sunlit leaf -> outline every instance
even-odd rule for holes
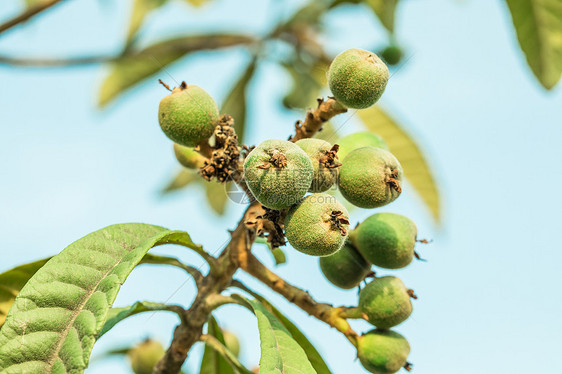
[[[174,38],[154,44],[140,51],[131,52],[111,64],[110,72],[102,84],[99,96],[99,106],[103,107],[125,90],[156,73],[175,61],[189,53],[197,51],[222,48],[242,44],[252,43],[254,39],[244,35],[226,34],[209,34],[207,35],[194,35]]]
[[[35,273],[18,294],[0,331],[0,372],[13,373],[80,373],[87,367],[91,351],[97,336],[104,326],[109,311],[116,297],[121,285],[150,248],[160,244],[173,243],[195,248],[188,234],[180,231],[173,231],[157,226],[135,223],[110,226],[92,233],[73,243],[51,259]]]
[[[169,0],[133,0],[131,15],[127,36],[127,42],[131,40],[135,35],[140,28],[146,16],[153,10],[158,8]]]
[[[210,0],[184,0],[184,1],[193,6],[197,7],[201,6],[209,1]]]
[[[395,12],[398,0],[365,0],[365,2],[374,12],[384,27],[390,32],[394,32],[395,16]]]
[[[247,100],[246,96],[247,87],[254,74],[256,66],[256,60],[252,60],[252,61],[238,80],[227,96],[221,108],[221,113],[227,114],[231,115],[234,119],[235,128],[240,144],[243,143],[246,124]]]
[[[547,89],[553,88],[559,80],[562,73],[562,2],[558,0],[506,0],[509,8],[521,48],[525,54],[527,61],[533,72],[543,86]]]
[[[219,352],[207,345],[205,347],[199,374],[234,374],[234,371],[231,366]],[[226,345],[222,331],[213,316],[210,316],[207,327],[208,327],[207,334],[215,337],[221,344]]]
[[[195,181],[201,178],[196,171],[184,168],[182,168],[165,187],[161,191],[162,194],[167,194],[171,192],[185,187]]]
[[[386,142],[390,150],[397,158],[403,167],[405,176],[420,196],[431,212],[436,221],[440,223],[441,215],[441,205],[439,192],[436,181],[423,153],[417,143],[397,122],[378,106],[374,106],[357,112],[360,118],[367,129],[381,136]]]
[[[263,304],[266,309],[272,313],[283,325],[290,333],[295,341],[300,345],[305,352],[310,362],[316,371],[317,374],[331,374],[331,372],[320,354],[304,334],[300,330],[296,325],[295,325],[267,300],[262,296],[255,294],[252,295]]]
[[[46,258],[41,260],[15,267],[0,274],[0,327],[2,326],[9,311],[16,297],[22,288],[27,282],[50,258]]]
[[[205,187],[205,191],[207,199],[214,212],[220,215],[224,214],[225,210],[228,200],[227,191],[230,187],[229,183],[225,184],[218,183],[217,181],[211,181],[209,182],[203,181]]]
[[[283,325],[262,303],[257,300],[249,300],[242,298],[254,312],[257,318],[261,345],[260,374],[277,374],[281,373],[290,374],[315,374],[316,372],[309,361],[303,349],[294,339],[290,333]]]

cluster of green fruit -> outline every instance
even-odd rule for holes
[[[381,213],[371,216],[350,232],[349,211],[333,196],[325,192],[337,184],[343,197],[353,205],[363,208],[377,208],[393,202],[401,193],[402,167],[381,138],[371,133],[357,133],[343,138],[335,146],[323,140],[306,138],[294,142],[282,140],[266,140],[249,152],[244,161],[244,180],[255,199],[268,209],[283,211],[285,236],[292,247],[306,254],[320,257],[320,266],[327,279],[337,286],[348,289],[358,286],[368,275],[373,264],[382,268],[395,269],[404,267],[412,261],[417,231],[415,225],[407,218],[397,214]],[[358,356],[366,369],[373,373],[394,373],[404,366],[410,349],[408,342],[400,334],[387,330],[406,320],[412,312],[411,293],[397,277],[376,278],[360,291],[358,309],[376,329],[358,338]],[[192,168],[201,167],[201,156],[191,148],[208,141],[219,120],[218,108],[213,99],[199,87],[182,84],[160,102],[159,121],[163,132],[177,144],[175,148],[177,158],[185,166]],[[346,107],[359,109],[371,106],[382,96],[388,80],[388,69],[375,53],[351,48],[337,56],[332,63],[328,72],[329,87],[338,103]]]

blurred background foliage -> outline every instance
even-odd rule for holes
[[[333,56],[326,54],[323,33],[327,26],[323,22],[324,16],[338,6],[356,6],[358,11],[372,13],[373,22],[380,22],[387,33],[388,45],[376,46],[376,52],[387,62],[393,74],[408,62],[409,54],[400,46],[400,36],[395,33],[396,11],[405,0],[314,0],[307,2],[291,16],[274,25],[263,35],[250,35],[228,32],[180,35],[148,45],[143,44],[143,25],[149,17],[158,16],[158,10],[173,1],[182,1],[193,7],[200,7],[211,0],[133,0],[122,52],[114,56],[89,56],[66,59],[36,60],[22,60],[14,57],[0,56],[0,63],[23,65],[53,66],[96,63],[109,65],[109,72],[102,82],[98,97],[98,106],[103,109],[115,103],[132,88],[148,79],[167,78],[169,85],[180,85],[166,71],[167,66],[198,52],[236,47],[246,48],[253,57],[247,67],[235,81],[220,111],[233,116],[239,138],[243,144],[248,125],[246,119],[248,105],[246,98],[250,83],[262,60],[275,61],[287,71],[293,82],[292,87],[282,99],[282,105],[288,109],[300,110],[313,107],[317,97],[327,93],[325,73]],[[533,73],[547,91],[556,85],[562,72],[562,2],[558,0],[507,0],[520,46]],[[357,112],[365,128],[382,136],[403,165],[406,177],[431,213],[436,223],[441,221],[441,202],[438,182],[432,172],[422,148],[410,134],[406,126],[397,122],[384,108],[377,107]],[[163,188],[162,193],[166,194],[194,183],[201,185],[205,190],[210,207],[217,213],[222,214],[227,203],[226,196],[215,182],[206,183],[195,177],[195,170],[181,169]],[[58,0],[24,0],[26,11],[65,2]],[[325,132],[318,135],[337,144],[339,124],[331,125],[329,137]],[[280,55],[267,45],[273,42],[285,43],[287,53]]]

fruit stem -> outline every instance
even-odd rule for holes
[[[164,82],[160,79],[158,79],[158,82],[163,86],[169,91],[172,92],[172,90],[169,86],[169,85]]]

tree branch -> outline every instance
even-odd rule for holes
[[[15,66],[28,67],[62,67],[97,64],[112,62],[118,60],[121,56],[98,55],[100,56],[91,56],[64,58],[18,58],[6,56],[0,56],[0,64]]]
[[[63,0],[46,0],[42,2],[25,10],[24,12],[0,25],[0,34],[23,22],[44,11],[61,2]]]
[[[296,134],[288,140],[295,142],[304,138],[309,138],[315,135],[315,133],[321,130],[323,124],[335,116],[339,114],[347,112],[347,108],[343,106],[333,98],[331,96],[326,100],[319,98],[318,101],[318,107],[314,110],[309,109],[306,114],[304,122],[298,121],[295,124],[295,128]]]

